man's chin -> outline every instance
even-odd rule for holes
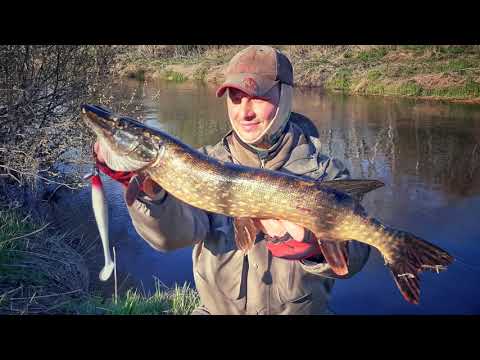
[[[249,143],[253,142],[255,140],[260,137],[261,133],[260,131],[245,131],[241,130],[243,131],[238,131],[238,133],[244,142]]]

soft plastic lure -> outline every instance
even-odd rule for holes
[[[102,243],[105,263],[103,268],[99,274],[99,279],[102,281],[107,281],[110,277],[114,269],[115,264],[111,257],[108,232],[108,208],[105,193],[98,169],[95,165],[92,173],[86,175],[84,179],[90,179],[91,183],[92,199],[92,207]]]

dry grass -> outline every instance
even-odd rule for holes
[[[23,215],[19,209],[13,209],[4,205],[0,211],[0,314],[49,314],[62,312],[62,307],[74,300],[83,298],[88,294],[89,280],[89,273],[82,254],[88,251],[89,245],[82,239],[72,237],[67,234],[59,234],[51,231],[48,224],[37,223],[32,220],[30,215]]]
[[[391,96],[428,97],[434,99],[471,100],[479,97],[480,81],[480,46],[469,46],[397,45],[274,45],[291,59],[294,70],[294,81],[297,87],[323,87],[330,90],[354,94]],[[156,72],[152,71],[168,64],[190,64],[184,71],[188,79],[200,79],[208,82],[219,83],[224,80],[223,71],[228,61],[245,45],[225,46],[192,46],[190,55],[187,47],[181,47],[183,56],[174,56],[177,46],[169,45],[162,48],[164,56],[136,58],[135,65],[128,63],[124,65],[131,68],[130,72],[140,71],[143,77],[148,77]],[[193,64],[195,65],[194,75],[191,74]],[[182,73],[180,66],[177,72]]]
[[[200,304],[198,293],[187,284],[168,288],[157,279],[155,292],[149,295],[134,288],[120,289],[117,297],[108,298],[91,292],[101,293],[96,275],[90,281],[90,273],[86,261],[93,251],[99,251],[97,242],[90,242],[81,237],[70,234],[59,234],[52,230],[51,224],[33,220],[31,215],[23,213],[19,207],[0,203],[0,314],[7,315],[53,314],[158,315],[188,315]],[[102,283],[102,288],[106,285]]]

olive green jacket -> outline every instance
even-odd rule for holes
[[[129,209],[133,223],[138,233],[154,248],[160,251],[168,251],[193,245],[193,265],[194,279],[202,304],[193,314],[325,314],[330,313],[327,306],[335,279],[350,277],[362,269],[368,258],[370,246],[354,241],[348,241],[348,275],[343,277],[335,274],[327,263],[302,260],[289,260],[273,257],[266,247],[264,239],[257,240],[247,255],[236,248],[232,218],[207,212],[186,204],[167,194],[161,194],[156,201],[145,196],[139,197]],[[328,157],[320,153],[320,142],[317,138],[308,136],[309,142],[293,149],[288,160],[280,170],[320,180],[348,179],[349,173],[340,161]],[[226,138],[214,146],[207,146],[200,149],[204,153],[220,160],[233,162],[230,155]]]

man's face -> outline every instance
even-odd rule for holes
[[[228,114],[231,121],[241,137],[246,141],[250,141],[254,140],[260,136],[274,118],[278,106],[280,95],[280,87],[276,85],[262,97],[252,97],[240,90],[232,88],[228,88],[227,102]]]

